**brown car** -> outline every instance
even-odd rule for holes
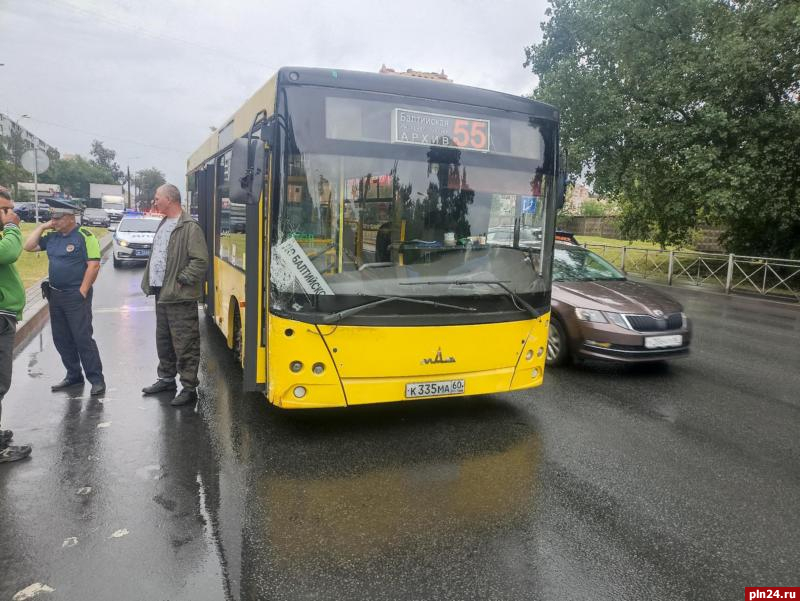
[[[625,275],[599,256],[580,246],[556,242],[553,265],[552,309],[547,354],[547,365],[561,365],[571,358],[589,358],[625,362],[637,362],[663,360],[688,354],[691,337],[691,325],[680,304],[652,287],[628,280]]]

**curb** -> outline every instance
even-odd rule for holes
[[[13,356],[17,355],[35,336],[41,329],[49,317],[49,304],[41,295],[41,289],[40,285],[44,278],[35,283],[26,290],[26,303],[24,311],[24,319],[18,323],[13,348]],[[112,245],[112,234],[108,234],[100,240],[101,259]]]

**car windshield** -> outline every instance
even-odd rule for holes
[[[83,214],[88,217],[107,217],[106,211],[102,209],[86,209]]]
[[[624,280],[625,276],[608,262],[594,253],[578,246],[566,248],[557,246],[554,253],[553,266],[553,281],[584,281],[607,280]]]
[[[120,211],[124,209],[124,204],[122,203],[116,203],[106,202],[103,207],[104,209],[113,210],[120,210]]]
[[[118,232],[155,232],[162,220],[156,219],[150,219],[130,218],[128,219],[123,219],[120,223],[117,229]]]
[[[282,310],[332,312],[364,303],[364,297],[492,297],[497,310],[507,310],[509,291],[522,295],[543,294],[550,287],[539,265],[545,198],[551,179],[546,161],[545,136],[539,124],[522,115],[492,118],[489,153],[393,142],[391,120],[398,120],[398,101],[328,98],[323,104],[322,140],[304,113],[290,113],[282,196],[273,242],[271,274],[273,307]],[[441,108],[478,121],[475,110],[457,106]],[[424,311],[431,305],[403,303],[408,311]],[[386,303],[376,306],[376,311],[394,310],[399,306]],[[501,281],[508,290],[491,282]]]

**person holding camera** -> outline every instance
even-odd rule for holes
[[[14,343],[17,323],[21,318],[26,298],[25,290],[15,264],[22,251],[21,233],[18,226],[20,219],[14,212],[14,203],[7,189],[0,186],[0,221],[2,228],[0,235],[0,418],[2,414],[2,400],[10,387],[12,372]],[[12,445],[13,431],[0,429],[0,463],[18,461],[31,455],[31,445]]]

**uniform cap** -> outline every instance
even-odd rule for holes
[[[74,201],[65,199],[57,199],[53,198],[48,200],[51,207],[51,213],[54,217],[68,214],[79,215],[82,211],[81,207]]]

